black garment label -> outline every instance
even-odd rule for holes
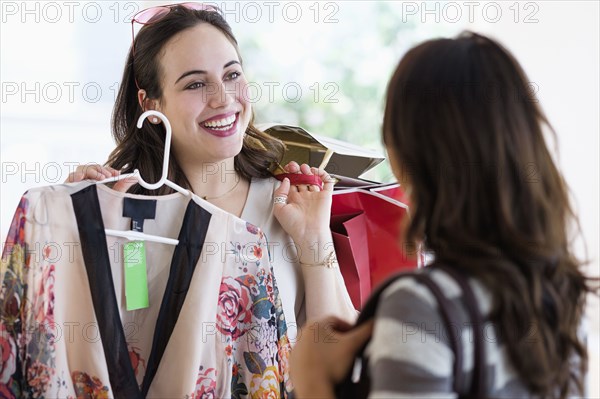
[[[143,232],[143,228],[144,220],[149,219],[154,219],[156,214],[156,206],[157,202],[156,200],[152,200],[129,198],[124,198],[123,209],[123,217],[131,217],[131,230],[141,232]]]

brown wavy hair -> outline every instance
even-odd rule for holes
[[[459,269],[482,282],[493,296],[491,319],[496,325],[514,366],[530,391],[543,397],[564,398],[576,390],[583,394],[583,376],[587,368],[587,352],[584,344],[578,335],[587,292],[597,292],[597,280],[586,277],[580,270],[582,264],[571,251],[568,229],[579,224],[570,205],[566,183],[554,163],[544,139],[544,127],[554,133],[534,96],[525,73],[514,57],[496,41],[471,32],[466,32],[453,39],[439,39],[428,41],[410,50],[402,59],[389,83],[383,128],[383,138],[395,160],[399,180],[411,187],[412,217],[405,230],[405,240],[423,241],[427,249],[433,252],[435,260]]]
[[[237,42],[230,27],[219,11],[193,10],[180,6],[173,6],[168,14],[158,21],[144,25],[136,36],[128,55],[112,116],[112,133],[117,145],[110,155],[106,164],[127,174],[138,168],[147,182],[157,182],[161,177],[165,135],[162,125],[154,125],[146,121],[140,130],[136,125],[139,117],[144,111],[138,103],[138,86],[146,90],[147,98],[158,99],[162,96],[160,54],[165,44],[175,35],[202,23],[208,23],[220,30],[234,46],[241,62],[242,60]],[[235,171],[248,180],[253,177],[266,178],[272,175],[272,169],[282,160],[285,147],[281,141],[257,129],[253,124],[254,116],[252,116],[243,142],[242,151],[234,158]],[[192,188],[175,157],[171,153],[168,178],[186,189]],[[165,185],[157,190],[147,190],[139,185],[135,185],[128,191],[139,194],[167,194],[174,191]],[[135,60],[132,54],[135,46]]]

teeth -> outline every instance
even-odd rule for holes
[[[205,127],[212,128],[218,128],[214,130],[226,130],[231,127],[231,125],[235,122],[236,118],[235,114],[228,117],[223,119],[210,121],[205,123],[204,124]]]

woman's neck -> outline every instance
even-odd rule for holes
[[[195,194],[212,203],[220,208],[233,214],[239,217],[243,210],[249,190],[249,181],[241,177],[236,171],[234,167],[234,158],[218,162],[207,162],[181,167],[191,185],[192,190]]]
[[[192,187],[192,191],[199,196],[208,198],[213,197],[217,197],[222,195],[239,183],[240,177],[234,167],[233,158],[218,162],[206,162],[182,165],[182,169]]]

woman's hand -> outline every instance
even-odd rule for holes
[[[289,179],[284,179],[274,194],[275,198],[286,199],[286,203],[274,202],[274,214],[286,232],[297,242],[308,242],[319,236],[324,232],[329,232],[329,225],[334,181],[326,171],[309,167],[306,163],[300,166],[295,162],[291,162],[284,168],[287,173],[301,173],[307,175],[318,175],[324,183],[322,191],[317,185],[305,185],[291,186]]]
[[[120,172],[110,167],[97,164],[88,164],[84,165],[79,165],[74,172],[69,174],[65,183],[79,182],[85,180],[93,180],[100,181],[109,178],[119,176]],[[131,186],[137,182],[135,179],[125,179],[115,183],[112,188],[117,191],[126,192]]]
[[[290,366],[291,378],[298,396],[302,398],[319,397],[333,397],[334,386],[342,381],[352,367],[355,356],[360,348],[365,344],[371,335],[373,327],[373,320],[351,329],[352,326],[334,317],[330,317],[316,322],[307,322],[298,335],[298,340],[291,353]]]

